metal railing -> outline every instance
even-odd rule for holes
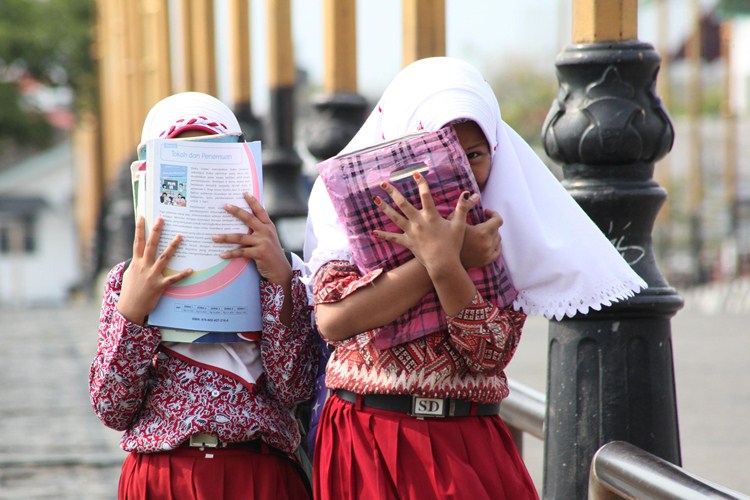
[[[613,441],[602,446],[595,454],[592,461],[589,478],[589,500],[607,500],[621,498],[645,498],[659,500],[721,499],[750,500],[748,496],[713,483],[687,472],[683,469],[627,442]]]
[[[508,427],[519,452],[523,453],[523,433],[527,433],[542,440],[544,439],[544,427],[546,402],[544,394],[509,378],[510,395],[501,403],[500,412],[501,417]]]
[[[692,474],[677,466],[627,442],[614,441],[601,446],[593,457],[590,471],[588,497],[592,500],[632,499],[675,500],[709,499],[750,500],[748,496],[716,484]],[[500,415],[509,428],[521,453],[523,432],[544,440],[544,428],[546,397],[541,393],[513,380],[509,380],[510,394],[501,404]]]

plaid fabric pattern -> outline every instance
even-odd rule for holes
[[[390,270],[410,260],[413,256],[407,248],[397,244],[380,240],[371,235],[374,229],[396,232],[401,231],[374,203],[374,197],[389,198],[379,185],[384,181],[392,182],[415,207],[421,208],[418,187],[411,174],[417,168],[430,185],[435,205],[441,215],[445,217],[452,212],[462,191],[479,192],[465,155],[451,126],[436,131],[418,134],[326,160],[318,165],[318,170],[346,232],[356,265],[363,274],[379,268]],[[446,318],[434,290],[396,321],[381,328],[374,341],[377,348],[384,349],[446,328]],[[485,267],[470,269],[469,273],[482,297],[501,307],[509,305],[517,294],[501,260]],[[467,216],[472,225],[485,220],[482,206],[478,205]]]

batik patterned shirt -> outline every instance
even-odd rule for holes
[[[312,396],[318,362],[318,348],[311,324],[311,310],[308,304],[305,286],[296,270],[292,282],[293,311],[291,324],[287,327],[278,320],[284,297],[280,286],[261,280],[261,303],[264,318],[260,346],[264,374],[250,387],[237,378],[172,355],[160,348],[161,336],[158,327],[142,326],[129,322],[116,309],[122,284],[124,265],[119,263],[108,275],[99,324],[97,353],[90,367],[90,396],[93,407],[100,420],[112,429],[124,431],[120,444],[125,451],[152,452],[174,449],[195,433],[212,433],[224,442],[239,442],[260,439],[272,446],[291,453],[299,445],[300,433],[293,412],[293,405]]]
[[[485,300],[477,293],[471,303],[457,315],[447,317],[448,330],[435,333],[383,350],[374,347],[373,342],[377,330],[361,333],[343,341],[331,342],[335,347],[327,366],[326,384],[330,390],[343,389],[362,394],[409,394],[423,397],[454,398],[481,403],[499,402],[509,394],[505,370],[517,347],[526,315],[509,307],[501,308]],[[316,274],[313,286],[314,304],[338,302],[360,288],[368,285],[381,274],[377,271],[361,276],[354,265],[341,261],[333,261],[323,266]]]

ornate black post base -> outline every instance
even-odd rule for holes
[[[636,41],[571,45],[558,56],[556,64],[560,90],[542,130],[547,155],[563,164],[564,186],[650,287],[626,302],[582,316],[550,323],[544,473],[544,498],[585,499],[591,459],[598,448],[611,440],[625,440],[673,463],[681,463],[672,356],[670,319],[682,305],[682,298],[670,287],[657,267],[653,253],[651,234],[657,214],[667,195],[652,178],[655,162],[670,150],[673,142],[673,126],[654,89],[660,58],[651,45]]]
[[[294,87],[283,86],[271,89],[268,122],[264,129],[263,169],[264,173],[264,199],[266,209],[276,225],[281,243],[285,249],[302,255],[302,246],[304,240],[308,193],[304,190],[301,171],[302,162],[294,147]]]
[[[343,147],[347,145],[363,123],[365,117],[366,101],[361,95],[354,93],[333,93],[317,98],[314,103],[315,115],[308,133],[307,146],[310,153],[319,160],[327,159],[339,153]]]

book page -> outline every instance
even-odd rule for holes
[[[155,140],[148,143],[144,194],[141,179],[138,183],[139,204],[144,201],[147,227],[149,232],[158,216],[164,218],[164,227],[158,249],[161,253],[178,232],[184,237],[175,256],[169,261],[165,275],[192,267],[193,273],[165,291],[156,307],[149,316],[149,324],[166,328],[202,332],[256,332],[261,330],[260,305],[260,277],[253,262],[243,258],[223,259],[218,255],[237,245],[215,244],[210,236],[220,233],[248,233],[248,228],[240,220],[225,211],[224,206],[228,203],[250,210],[242,194],[248,191],[262,202],[262,179],[260,143],[221,142],[221,138],[206,137],[194,140]],[[224,341],[201,335],[202,341]]]
[[[178,232],[184,238],[176,254],[169,264],[170,270],[177,271],[190,267],[196,270],[207,269],[220,263],[222,259],[218,256],[223,252],[236,247],[236,245],[218,244],[211,241],[211,235],[221,233],[245,233],[249,230],[240,220],[225,211],[224,205],[228,203],[250,210],[243,196],[243,192],[250,192],[262,202],[260,171],[248,164],[248,154],[243,150],[244,143],[219,143],[192,141],[158,140],[149,149],[149,165],[153,165],[148,182],[154,183],[149,202],[150,213],[147,219],[154,222],[160,215],[165,222],[158,252],[162,252]]]

